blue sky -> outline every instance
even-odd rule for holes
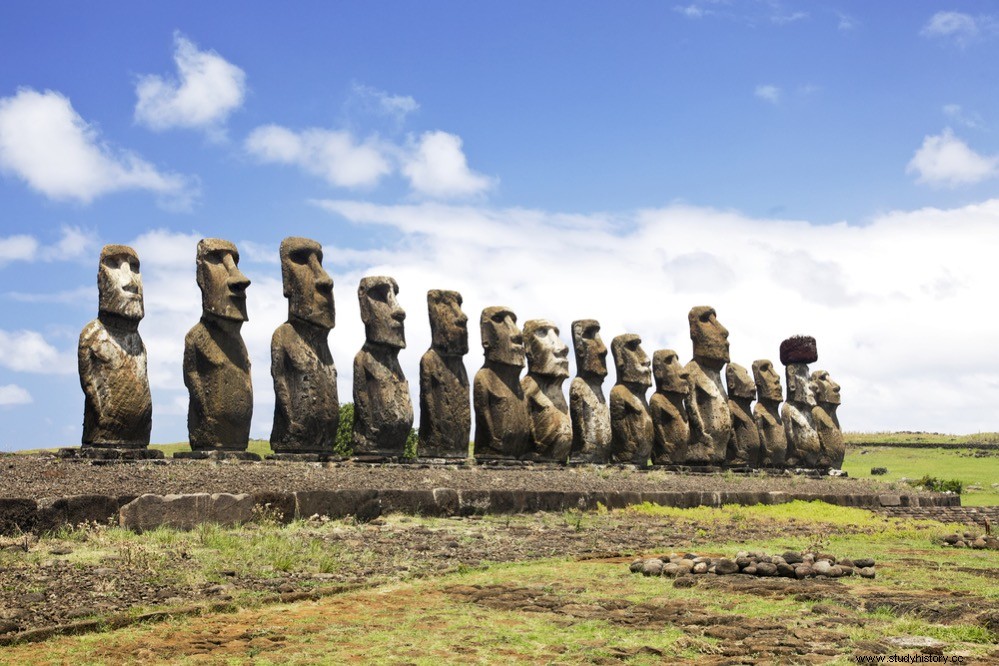
[[[417,361],[430,340],[424,300],[427,288],[459,288],[472,322],[484,306],[506,303],[523,319],[551,318],[567,333],[573,318],[601,319],[606,341],[626,331],[642,334],[647,351],[670,346],[687,359],[686,312],[692,305],[713,304],[731,333],[733,360],[748,367],[756,357],[775,358],[781,338],[807,332],[819,339],[820,363],[843,385],[845,429],[999,430],[999,361],[990,349],[999,333],[991,284],[999,221],[999,10],[984,2],[831,3],[689,1],[674,3],[294,3],[34,3],[0,8],[0,432],[0,449],[76,443],[83,414],[74,356],[79,329],[96,314],[96,264],[101,244],[133,243],[142,258],[147,317],[140,328],[149,350],[156,441],[183,440],[186,397],[179,370],[184,332],[197,320],[201,302],[194,283],[194,245],[203,236],[236,241],[251,280],[245,335],[254,365],[254,436],[268,436],[273,400],[266,358],[270,332],[285,317],[276,247],[286,234],[322,241],[338,304],[338,325],[330,337],[340,376],[341,399],[350,399],[350,362],[362,339],[354,291],[361,275],[389,273],[399,279],[410,344],[400,357],[415,390]],[[469,373],[482,364],[474,329]]]

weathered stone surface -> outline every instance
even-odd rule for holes
[[[652,383],[650,361],[641,344],[641,338],[634,334],[623,334],[614,338],[611,347],[617,374],[617,382],[611,391],[610,405],[612,436],[611,457],[614,462],[645,465],[650,457],[655,436],[645,392]]]
[[[363,490],[351,489],[344,489],[331,491],[298,491],[294,493],[296,502],[296,518],[308,518],[314,515],[325,516],[336,519],[352,515],[356,515],[360,507],[370,507],[372,503],[379,503],[378,490],[368,489]]]
[[[243,450],[247,448],[253,406],[249,356],[240,333],[241,324],[247,320],[246,289],[251,283],[238,268],[239,254],[234,244],[221,239],[201,239],[197,249],[197,281],[202,293],[203,313],[200,321],[186,335],[183,367],[185,384],[189,392],[188,426],[190,446],[195,451],[216,449],[227,450]]]
[[[120,506],[118,498],[104,495],[75,495],[66,497],[50,498],[44,498],[38,501],[38,510],[34,529],[39,532],[55,530],[64,525],[76,525],[86,522],[105,524],[112,518],[117,517]]]
[[[0,534],[5,535],[30,531],[34,529],[37,509],[37,503],[34,499],[0,497]]]
[[[468,458],[471,426],[470,387],[463,357],[468,351],[467,317],[461,309],[462,297],[457,291],[431,290],[427,294],[432,346],[423,356],[420,363],[420,402],[419,455],[425,457]]]
[[[354,454],[401,456],[414,421],[414,414],[409,392],[409,386],[398,359],[399,352],[406,347],[404,329],[405,313],[395,298],[400,288],[392,277],[375,276],[362,278],[358,290],[362,321],[365,325],[365,343],[354,359],[353,374],[354,423],[353,428]]]
[[[811,410],[821,446],[821,453],[819,459],[819,467],[841,468],[845,455],[845,445],[837,414],[837,410],[840,404],[840,386],[831,379],[828,372],[820,369],[811,374],[810,378],[815,391],[816,406]]]
[[[255,509],[258,513],[283,523],[289,523],[295,519],[296,515],[297,504],[295,494],[290,492],[265,492],[252,492],[252,498]]]
[[[737,563],[727,558],[720,558],[715,564],[715,572],[719,575],[727,575],[736,573],[739,571],[739,567]]]
[[[735,363],[729,363],[726,369],[726,379],[728,391],[728,403],[732,421],[732,432],[726,454],[726,463],[735,466],[758,466],[761,458],[761,444],[759,431],[751,409],[752,402],[756,396],[756,385],[744,367]]]
[[[528,374],[520,381],[531,419],[531,429],[532,443],[537,460],[560,462],[567,461],[572,444],[572,429],[568,407],[561,387],[568,374],[568,346],[560,339],[558,327],[551,321],[538,319],[526,321],[523,328],[528,366]]]
[[[223,525],[233,525],[249,521],[253,516],[254,501],[251,494],[205,493],[178,495],[160,495],[146,494],[121,507],[119,511],[119,524],[123,527],[139,531],[152,529],[159,526],[168,526],[180,529],[192,529],[202,523],[217,523]]]
[[[147,374],[147,352],[138,331],[138,325],[144,314],[142,282],[138,257],[132,248],[121,245],[105,245],[101,253],[98,272],[99,306],[98,318],[90,322],[81,332],[78,348],[79,378],[85,397],[82,443],[84,447],[107,447],[127,449],[145,448],[149,443],[152,411],[151,396]]]
[[[786,459],[787,443],[784,424],[780,415],[780,406],[783,399],[783,393],[779,376],[771,361],[764,359],[754,361],[752,368],[756,385],[758,400],[753,412],[761,442],[760,467],[783,467]]]
[[[690,438],[690,427],[688,413],[685,402],[688,398],[690,390],[689,377],[686,370],[679,362],[677,353],[672,349],[654,351],[652,366],[656,389],[649,402],[654,431],[653,460],[656,464],[683,464],[687,457],[687,449]]]
[[[322,246],[314,240],[289,236],[282,241],[280,251],[284,296],[288,299],[289,311],[288,320],[276,329],[271,339],[271,371],[275,394],[274,420],[270,440],[272,449],[278,453],[320,453],[333,451],[339,419],[339,405],[336,380],[337,373],[327,340],[330,331],[335,325],[335,308],[333,296],[333,281],[322,266]]]
[[[718,322],[715,310],[708,306],[696,306],[689,311],[688,320],[693,349],[693,358],[686,366],[690,388],[688,403],[691,433],[688,449],[687,462],[693,464],[718,464],[724,461],[732,430],[731,415],[720,372],[729,359],[728,330]]]
[[[645,576],[657,576],[661,575],[665,563],[660,559],[656,558],[652,558],[644,561],[641,572]]]
[[[821,451],[821,446],[812,411],[816,404],[813,385],[810,379],[807,363],[795,359],[815,359],[817,355],[814,339],[803,336],[796,336],[782,342],[781,351],[782,362],[787,358],[790,362],[786,363],[787,399],[781,409],[781,415],[784,423],[787,443],[786,465],[793,467],[817,467]]]
[[[480,319],[481,339],[485,354],[485,363],[474,377],[473,398],[476,422],[475,456],[494,456],[521,458],[531,454],[531,419],[519,377],[525,362],[525,352],[522,334],[516,324],[516,315],[508,307],[494,306],[483,309]]]
[[[601,386],[607,374],[606,358],[607,349],[600,336],[600,325],[596,320],[585,319],[572,322],[572,334],[577,373],[570,387],[570,411],[573,435],[573,441],[570,459],[577,462],[606,463],[609,458],[611,439],[610,409]]]

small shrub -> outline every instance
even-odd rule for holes
[[[908,484],[914,487],[936,492],[952,492],[956,494],[961,494],[963,487],[963,482],[956,479],[945,480],[925,474],[923,477],[917,480],[909,480]]]
[[[354,406],[352,402],[341,404],[339,411],[339,422],[335,442],[334,450],[337,455],[348,456],[352,455],[353,438]]]
[[[884,467],[872,467],[869,473],[873,476],[881,475],[885,475],[888,473],[888,469]]]

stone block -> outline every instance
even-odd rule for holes
[[[357,516],[359,511],[362,506],[366,507],[365,512],[369,514],[373,511],[372,502],[380,504],[377,490],[362,490],[344,489],[332,491],[303,491],[295,492],[296,502],[296,515],[301,518],[307,518],[313,515],[325,516],[335,519],[343,518],[350,515]]]
[[[432,490],[433,498],[436,508],[436,513],[433,515],[446,516],[451,516],[459,514],[460,500],[458,491],[450,488],[437,488]]]
[[[165,496],[146,494],[121,507],[119,511],[119,524],[123,527],[139,531],[151,529],[161,526],[168,526],[180,529],[192,529],[203,523],[215,523],[223,525],[233,525],[249,521],[253,515],[253,497],[248,494],[237,494],[220,493],[214,494],[198,493],[196,494],[170,495]]]
[[[878,498],[881,507],[894,507],[901,506],[901,499],[900,495],[894,494],[881,494]]]
[[[253,502],[259,515],[260,511],[270,515],[279,514],[275,516],[280,522],[287,523],[291,522],[296,516],[296,499],[294,493],[274,492],[258,492],[253,494]]]
[[[489,512],[494,513],[522,513],[525,509],[526,503],[524,491],[496,490],[489,490]]]
[[[458,490],[458,513],[463,516],[474,515],[479,515],[489,513],[491,509],[491,493],[487,490]]]
[[[30,531],[34,529],[36,517],[37,505],[36,500],[21,498],[0,498],[0,534],[7,535]]]
[[[437,515],[437,507],[432,490],[414,490],[384,489],[377,492],[380,500],[383,513],[396,512],[411,515],[417,515],[430,516]]]
[[[63,525],[73,526],[86,522],[93,522],[105,524],[112,520],[117,518],[120,505],[117,497],[113,497],[102,495],[76,495],[67,497],[55,498],[44,498],[38,501],[38,511],[35,530],[40,532],[56,530]]]

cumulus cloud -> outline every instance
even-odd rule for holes
[[[952,187],[975,184],[994,177],[999,173],[999,157],[979,155],[962,140],[954,135],[950,128],[945,128],[941,134],[927,136],[906,167],[906,172],[917,176],[917,182],[930,185]]]
[[[972,129],[982,129],[985,124],[981,116],[976,112],[964,110],[961,105],[955,104],[948,104],[943,107],[944,114],[950,119],[959,124]]]
[[[33,189],[50,198],[88,203],[100,196],[117,191],[134,189],[150,191],[160,196],[164,204],[182,207],[189,204],[194,193],[187,179],[177,174],[161,173],[151,164],[132,152],[113,148],[100,139],[98,131],[77,114],[68,98],[55,91],[38,92],[29,88],[22,88],[15,95],[0,99],[0,171],[17,176]]]
[[[136,87],[137,102],[135,109],[135,121],[155,131],[160,131],[176,127],[206,129],[217,134],[231,113],[242,106],[246,93],[246,76],[243,70],[229,62],[213,51],[200,51],[194,43],[178,32],[174,36],[174,59],[177,69],[176,77],[172,78],[149,74],[139,77]]]
[[[949,38],[963,46],[978,37],[981,31],[980,22],[987,19],[977,19],[969,14],[953,11],[942,11],[934,14],[921,29],[920,34],[929,37]]]
[[[53,346],[37,331],[27,330],[10,331],[0,330],[0,365],[14,371],[23,372],[53,374],[68,374],[75,371],[76,365],[70,354],[60,352]]]
[[[460,137],[443,131],[424,132],[419,138],[411,137],[403,147],[373,135],[360,142],[350,131],[310,128],[297,132],[278,125],[264,125],[253,130],[244,142],[246,151],[262,163],[292,165],[321,178],[331,185],[346,188],[374,187],[386,177],[398,171],[408,180],[412,192],[417,196],[444,199],[468,197],[484,193],[495,185],[496,179],[477,173],[468,166]]]
[[[779,87],[771,84],[763,84],[756,86],[753,94],[758,98],[775,105],[780,103],[781,95],[781,91]]]
[[[277,125],[266,125],[254,129],[245,141],[244,148],[261,162],[294,165],[311,174],[322,178],[333,186],[351,188],[373,186],[392,171],[388,148],[374,137],[359,143],[349,131],[310,128],[298,133]]]
[[[461,137],[441,131],[425,132],[413,145],[410,152],[404,159],[402,170],[416,194],[438,198],[466,197],[480,194],[491,188],[495,181],[470,169],[463,151]]]
[[[37,240],[32,236],[23,234],[19,234],[6,237],[0,238],[0,266],[13,261],[30,261],[37,255],[39,244]]]
[[[0,406],[8,406],[28,404],[33,402],[31,394],[25,389],[19,386],[12,384],[0,386]]]

